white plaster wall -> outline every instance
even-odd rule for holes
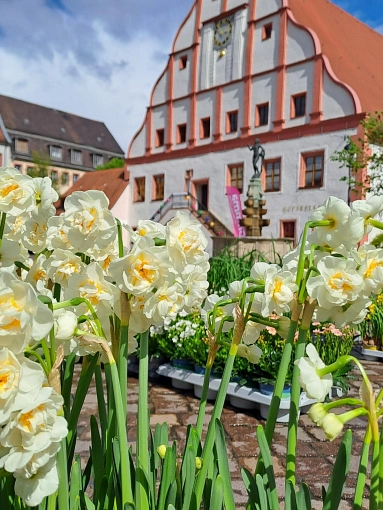
[[[257,134],[263,132],[269,131],[273,129],[273,120],[275,117],[275,104],[277,76],[278,75],[274,72],[268,74],[256,77],[252,81],[251,113],[251,119],[252,133]],[[256,106],[269,102],[269,125],[263,126],[255,127],[256,111]]]
[[[214,129],[214,117],[213,113],[215,108],[215,92],[214,90],[198,96],[196,118],[196,145],[205,145],[211,142]],[[210,129],[211,137],[206,139],[200,139],[200,123],[201,119],[205,118],[210,117],[211,122]]]
[[[310,61],[290,67],[286,70],[286,76],[285,99],[284,103],[285,111],[284,116],[286,120],[285,125],[286,128],[303,125],[310,122],[310,115],[312,108],[312,96],[314,72],[314,63]],[[291,118],[291,96],[306,92],[306,115],[301,117]]]
[[[330,194],[347,200],[348,184],[339,180],[345,174],[338,164],[329,160],[333,153],[343,147],[345,136],[355,134],[357,130],[343,130],[337,132],[265,144],[266,160],[281,157],[282,192],[264,193],[267,211],[266,218],[270,218],[270,226],[263,230],[264,237],[280,237],[280,220],[295,220],[297,224],[297,233],[301,232],[313,209],[322,204]],[[193,181],[209,178],[209,210],[230,228],[232,221],[225,192],[227,165],[244,162],[244,172],[245,192],[242,196],[243,201],[246,197],[247,185],[253,173],[251,151],[246,147],[231,150],[174,160],[130,167],[132,184],[137,176],[147,175],[146,187],[147,191],[146,203],[133,204],[127,195],[127,203],[131,204],[129,211],[129,223],[134,226],[140,218],[150,218],[160,205],[158,202],[150,202],[151,177],[159,173],[165,172],[165,196],[184,191],[184,176],[186,170],[193,169]],[[323,189],[299,189],[299,173],[302,153],[325,150],[325,175]]]
[[[267,70],[274,69],[278,64],[278,58],[280,29],[279,16],[275,15],[267,18],[267,19],[255,24],[254,45],[252,68],[253,75]],[[270,38],[262,41],[263,26],[272,22],[272,33]]]
[[[282,0],[257,0],[256,9],[256,19],[258,19],[268,15],[277,11],[282,7]]]
[[[227,11],[228,9],[228,11],[237,7],[244,4],[245,2],[242,0],[228,0]]]
[[[176,52],[189,47],[193,44],[194,34],[196,15],[196,8],[194,8],[190,16],[186,20],[184,25],[182,25],[174,43],[174,51]]]
[[[230,41],[224,49],[226,54],[222,57],[221,55],[222,48],[213,48],[213,53],[214,53],[212,62],[213,66],[213,80],[209,82],[213,85],[221,85],[226,83],[232,80],[233,54],[233,38],[231,38]]]
[[[0,166],[12,166],[11,148],[9,146],[5,145],[0,145],[0,153],[2,157],[2,163]]]
[[[200,61],[199,66],[199,86],[200,90],[208,88],[212,86],[214,82],[214,67],[213,63],[217,56],[213,50],[214,24],[209,24],[202,27],[200,40],[201,42]]]
[[[203,0],[201,16],[201,21],[203,22],[212,18],[216,16],[221,12],[222,4],[222,0]]]
[[[166,117],[167,109],[166,105],[162,105],[155,108],[153,108],[152,117],[152,131],[151,138],[152,136],[151,145],[153,153],[160,153],[164,151],[164,146],[156,148],[156,131],[159,129],[165,129],[165,144],[167,137],[167,126]]]
[[[297,26],[290,20],[288,20],[287,37],[286,64],[289,64],[301,61],[309,58],[314,56],[315,52],[314,43],[310,33],[306,30]]]
[[[324,70],[323,85],[322,107],[323,111],[323,120],[328,120],[328,119],[341,117],[355,113],[355,106],[351,94],[343,87],[335,82],[330,76],[326,69]]]
[[[245,46],[247,26],[247,9],[239,9],[234,15],[234,30],[233,37],[232,50],[231,79],[234,80],[241,78],[244,74],[245,66]]]
[[[223,140],[235,138],[239,135],[241,126],[243,125],[243,108],[240,107],[243,105],[243,83],[238,83],[224,87],[222,94],[222,108],[221,131]],[[227,113],[238,110],[238,131],[234,133],[226,133],[226,127]]]
[[[161,104],[165,102],[167,98],[167,92],[168,74],[168,70],[166,70],[157,83],[153,92],[153,97],[152,101],[153,106],[159,104]]]
[[[174,149],[181,149],[187,147],[187,141],[189,137],[190,133],[190,126],[188,120],[190,117],[190,104],[189,100],[180,100],[174,103],[173,112],[173,133],[172,137]],[[177,126],[180,124],[186,124],[186,141],[183,143],[177,144]]]
[[[174,94],[174,98],[182,97],[188,94],[190,89],[190,81],[192,65],[192,51],[188,50],[177,55],[174,61],[174,72],[173,76],[174,84],[173,92]],[[180,67],[180,61],[182,56],[186,56],[187,58],[186,68],[182,69]]]
[[[140,131],[137,135],[131,146],[130,152],[128,156],[133,157],[143,156],[145,153],[146,141],[146,122]]]

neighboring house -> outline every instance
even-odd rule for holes
[[[196,0],[177,32],[166,68],[153,87],[144,121],[130,143],[126,161],[131,183],[124,193],[130,225],[135,226],[140,218],[150,218],[158,211],[157,218],[165,222],[172,212],[161,215],[161,204],[173,193],[188,192],[199,201],[191,200],[192,207],[205,208],[230,228],[232,223],[226,195],[226,185],[237,186],[245,200],[249,181],[253,173],[252,156],[249,148],[257,137],[267,153],[261,175],[270,225],[262,230],[264,236],[297,238],[312,211],[331,194],[348,201],[348,184],[339,180],[347,172],[330,159],[334,151],[345,148],[347,136],[361,136],[359,122],[369,112],[383,109],[383,37],[379,34],[327,0]]]
[[[95,121],[69,113],[38,105],[6,96],[0,95],[0,126],[7,140],[11,142],[12,160],[12,165],[23,173],[31,172],[34,166],[33,159],[34,152],[50,157],[49,172],[50,176],[62,194],[70,187],[83,175],[88,172],[93,172],[96,167],[106,163],[114,157],[124,157],[123,152],[114,138],[103,122]]]
[[[1,116],[0,119],[0,166],[11,166],[11,147],[12,141],[6,131],[4,126],[2,125]]]
[[[63,213],[65,198],[76,191],[100,190],[105,193],[109,200],[109,208],[113,215],[123,223],[127,223],[127,205],[122,196],[129,182],[123,168],[115,168],[113,169],[101,170],[91,173],[87,173],[70,188],[60,199],[56,204],[57,214]]]

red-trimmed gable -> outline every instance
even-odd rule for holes
[[[370,112],[383,109],[383,36],[328,0],[288,0],[288,4],[297,22],[313,30],[319,38],[323,54],[328,57],[333,70],[337,78],[354,89],[359,97],[363,111]]]

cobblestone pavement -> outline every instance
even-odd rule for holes
[[[222,421],[226,434],[229,463],[236,502],[238,510],[244,508],[247,498],[240,472],[241,467],[245,467],[253,472],[255,468],[259,450],[255,434],[257,425],[265,423],[257,410],[243,411],[226,403],[222,416]],[[297,458],[297,482],[305,481],[309,486],[313,497],[313,509],[321,508],[320,498],[322,485],[327,486],[341,439],[330,442],[326,439],[322,430],[313,424],[306,415],[301,415],[299,423]],[[169,426],[169,435],[171,440],[177,440],[179,453],[183,450],[187,426],[196,423],[199,401],[191,391],[173,389],[170,381],[164,378],[157,384],[150,384],[149,395],[149,403],[151,416],[150,421],[152,428],[157,423],[167,422]],[[353,439],[352,455],[344,497],[339,510],[351,509],[352,496],[358,470],[359,456],[366,427],[365,418],[359,418],[352,421]],[[284,424],[277,424],[272,449],[272,455],[278,491],[281,497],[284,485],[285,453],[285,445],[288,427]],[[86,455],[90,441],[89,416],[97,413],[97,406],[95,388],[90,388],[82,413],[79,425],[79,438],[76,452]],[[128,407],[128,441],[133,445],[136,438],[136,418],[138,398],[138,379],[129,376]],[[376,388],[383,387],[383,363],[362,361],[371,381]],[[360,381],[352,380],[349,396],[358,396]],[[205,431],[213,408],[212,404],[208,404]],[[365,497],[368,498],[369,488],[366,484]],[[368,508],[367,498],[363,507]],[[335,410],[342,413],[345,410]]]

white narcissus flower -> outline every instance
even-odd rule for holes
[[[48,220],[47,241],[47,248],[50,250],[60,249],[69,251],[74,249],[68,238],[67,232],[64,223],[63,215],[58,216],[54,216]]]
[[[124,228],[129,232],[130,240],[133,244],[137,241],[139,237],[143,237],[146,236],[155,239],[153,238],[165,239],[166,229],[165,225],[149,220],[138,220],[137,227],[135,231],[129,225],[123,224]]]
[[[34,362],[23,356],[17,357],[7,347],[0,349],[0,425],[4,425],[9,419],[12,412],[20,410],[33,398],[38,394],[45,378],[43,370],[39,364]]]
[[[320,244],[326,245],[335,248],[342,244],[349,243],[350,239],[359,238],[361,233],[363,238],[363,222],[357,218],[354,218],[353,221],[349,221],[351,211],[348,205],[342,200],[336,197],[330,196],[323,205],[315,210],[310,217],[310,221],[318,221],[329,220],[333,223],[328,226],[315,227],[315,233]]]
[[[153,294],[149,298],[145,303],[143,313],[151,320],[154,325],[160,325],[166,317],[174,318],[180,310],[181,312],[184,302],[182,285],[175,283],[170,285],[166,283]]]
[[[265,262],[256,262],[253,266],[250,271],[250,277],[261,282],[263,282],[266,280],[266,276],[267,272],[270,267],[279,267],[274,264],[269,264]]]
[[[264,329],[264,325],[262,325],[258,323],[250,321],[249,320],[246,324],[245,329],[242,336],[242,341],[245,345],[249,346],[255,343],[259,337],[260,336],[260,332]]]
[[[196,220],[185,213],[179,211],[174,218],[169,221],[166,226],[166,246],[170,257],[178,272],[182,272],[184,268],[187,264],[198,264],[208,259],[208,254],[204,251],[208,244],[207,239],[202,230],[201,224]]]
[[[86,266],[81,260],[80,257],[68,250],[56,249],[44,263],[44,267],[50,279],[55,283],[60,284],[62,288],[67,289],[69,279],[72,275],[81,273]]]
[[[240,344],[238,347],[237,355],[246,358],[249,362],[253,364],[258,364],[259,360],[262,355],[262,350],[255,344],[247,346],[249,345]]]
[[[109,201],[104,192],[96,190],[90,190],[86,192],[76,191],[65,199],[64,205],[65,211],[62,215],[63,219],[63,227],[68,237],[69,241],[77,251],[86,252],[89,248],[102,249],[109,245],[115,238],[117,234],[116,222],[111,212],[108,209]]]
[[[320,307],[327,309],[331,309],[335,306],[342,306],[357,299],[363,287],[363,280],[356,270],[356,262],[352,259],[343,259],[338,257],[326,256],[318,261],[317,268],[320,274],[309,278],[307,284],[307,291],[310,297],[317,300]]]
[[[308,413],[308,417],[310,418],[312,422],[318,425],[320,425],[324,417],[327,413],[327,412],[324,407],[324,403],[318,402],[311,406]]]
[[[378,294],[383,287],[383,249],[377,249],[371,245],[362,245],[358,251],[362,261],[361,265],[358,271],[363,278],[363,294],[369,297],[371,293]]]
[[[172,285],[175,278],[175,273],[170,263],[168,255],[164,247],[156,247],[153,240],[147,237],[140,237],[129,254],[122,258],[111,263],[109,272],[111,276],[117,284],[119,289],[135,296],[143,296],[151,293],[153,289],[161,287],[165,281]]]
[[[58,310],[54,312],[54,329],[55,339],[61,343],[69,340],[73,338],[76,329],[78,324],[77,321],[77,315],[71,311],[62,309],[58,309]]]
[[[369,305],[371,304],[371,300],[367,298],[358,298],[350,304],[347,304],[341,307],[334,307],[330,309],[317,308],[315,312],[315,318],[320,322],[324,322],[331,320],[337,328],[341,328],[347,325],[356,325],[361,323],[367,315]]]
[[[35,208],[36,204],[35,199],[35,189],[33,179],[29,176],[21,174],[20,172],[10,167],[0,167],[0,211],[6,213],[11,216],[18,216],[24,212],[28,212]]]
[[[29,343],[32,339],[38,341],[47,335],[53,325],[53,315],[49,308],[38,300],[36,293],[32,286],[26,282],[19,281],[15,276],[4,269],[0,269],[0,347],[8,347],[16,354],[22,351]]]
[[[48,177],[35,177],[33,183],[34,181],[35,190],[36,210],[32,211],[33,213],[46,218],[47,219],[56,214],[56,210],[52,203],[56,202],[59,198],[59,196],[52,186],[52,180]]]
[[[20,241],[23,232],[25,228],[25,224],[30,218],[31,214],[28,212],[24,212],[17,216],[11,216],[7,215],[4,233],[4,237],[12,241]]]
[[[181,284],[183,288],[185,302],[184,303],[184,309],[189,313],[198,308],[202,305],[202,303],[207,296],[207,292],[209,285],[207,278],[207,274],[209,267],[209,263],[205,262],[198,265],[187,265],[181,275],[181,279],[176,280]]]
[[[99,314],[105,313],[109,316],[112,312],[112,308],[119,297],[118,289],[112,284],[106,281],[104,277],[104,273],[100,265],[96,262],[93,262],[85,267],[80,274],[73,274],[69,280],[67,289],[64,292],[65,299],[69,299],[79,297],[87,299],[95,308]],[[84,313],[88,310],[84,304],[79,307]]]
[[[378,214],[383,211],[383,196],[372,196],[366,200],[357,200],[352,203],[351,213],[351,217],[357,217],[363,219],[363,226],[364,228],[363,235],[365,235],[372,231],[372,226],[366,223],[370,218],[374,218]]]
[[[39,255],[34,261],[27,274],[25,277],[25,281],[31,284],[36,288],[38,292],[42,292],[48,282],[48,275],[46,270],[43,264],[46,260],[46,255]]]
[[[303,357],[295,361],[295,363],[298,367],[300,371],[299,380],[299,384],[307,394],[308,397],[318,400],[319,402],[323,402],[326,396],[329,392],[332,386],[333,380],[331,374],[327,374],[322,377],[318,375],[317,370],[325,367],[326,366],[320,358],[314,345],[310,343],[306,347],[306,353],[308,357]]]
[[[276,265],[271,265],[266,272],[264,299],[261,313],[264,317],[268,317],[274,312],[280,315],[289,311],[294,298],[294,294],[298,289],[296,284],[294,275],[288,271],[282,271]]]
[[[28,469],[19,470],[14,472],[15,482],[14,489],[17,496],[21,498],[26,505],[31,507],[39,505],[45,497],[55,493],[59,486],[59,480],[56,459],[52,456],[48,462],[38,469],[35,468],[39,465],[40,457],[45,457],[45,455],[39,455],[35,454],[30,461],[31,466],[27,466]]]
[[[136,333],[143,333],[147,331],[151,325],[151,321],[143,312],[146,301],[146,298],[143,296],[132,296],[130,300],[131,315],[129,321],[129,331],[132,331]],[[115,310],[119,317],[120,311],[117,306]]]
[[[220,301],[226,300],[230,297],[226,295],[222,296],[218,296],[217,294],[210,294],[206,299],[203,307],[201,310],[201,317],[204,322],[206,327],[209,328],[208,321],[208,317],[207,313],[213,310],[216,304]],[[216,308],[215,321],[215,328],[216,332],[219,329],[221,321],[226,317],[231,317],[235,306],[234,304],[230,304],[223,306],[219,306]],[[222,330],[223,332],[227,332],[231,329],[233,325],[233,321],[225,321]],[[210,318],[212,319],[212,314]]]
[[[15,261],[24,262],[26,258],[27,254],[26,250],[20,246],[19,242],[15,241],[5,238],[3,238],[0,247],[0,267],[6,267],[10,268],[13,267]]]
[[[26,222],[25,227],[23,233],[21,237],[21,241],[24,247],[28,250],[34,253],[38,253],[43,251],[47,244],[47,218],[41,215],[32,215],[31,219]]]

